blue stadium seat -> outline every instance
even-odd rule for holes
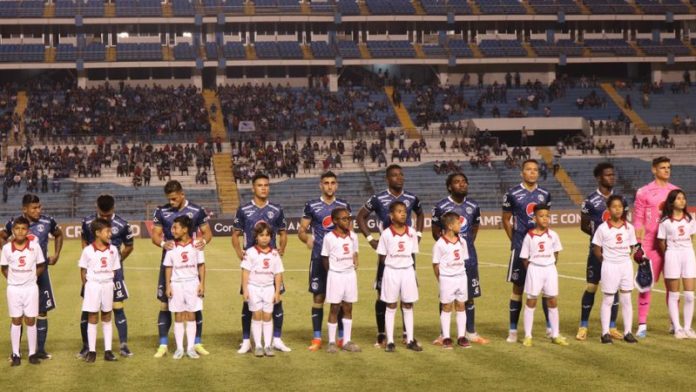
[[[451,55],[457,58],[473,58],[473,53],[470,48],[466,41],[462,40],[451,39],[448,43],[448,46],[450,50]]]
[[[240,42],[227,42],[223,47],[223,51],[225,59],[245,59],[246,55],[244,45]]]
[[[553,44],[543,40],[531,40],[530,44],[539,57],[559,57],[562,53],[569,57],[573,56],[577,57],[582,55],[582,47],[576,43],[570,40],[559,40]]]
[[[216,43],[212,42],[208,42],[205,44],[206,54],[206,58],[209,60],[217,60],[219,57],[219,49]]]
[[[117,55],[117,61],[161,61],[163,57],[162,54],[162,45],[158,43],[120,43],[116,45]]]
[[[313,56],[318,59],[323,59],[332,58],[336,57],[336,51],[334,47],[323,41],[314,41],[310,43],[310,46]]]
[[[521,5],[519,1],[515,0],[477,0],[481,13],[486,14],[499,14],[503,15],[514,14],[526,14],[525,8]]]
[[[624,40],[620,39],[586,39],[583,44],[592,51],[592,55],[623,56],[635,56],[636,54],[635,50]]]
[[[104,44],[100,43],[91,43],[87,45],[82,49],[81,57],[84,61],[93,62],[97,62],[104,61],[106,56],[106,48]]]
[[[175,60],[195,60],[197,57],[197,48],[192,45],[188,43],[179,43],[174,46],[173,51],[173,55]]]
[[[478,43],[482,53],[487,57],[523,57],[527,56],[527,53],[518,40],[498,40],[486,39]]]
[[[188,16],[194,16],[195,14],[194,0],[172,0],[172,11],[175,16],[181,16],[179,17]]]
[[[529,0],[528,2],[537,14],[557,14],[561,12],[568,14],[578,14],[581,12],[580,8],[574,0]]]
[[[415,57],[415,51],[409,41],[399,41],[389,40],[387,41],[367,41],[367,47],[370,53],[373,58],[411,58]]]
[[[353,41],[338,41],[337,47],[339,55],[343,58],[361,58],[360,50],[357,44]]]
[[[646,54],[652,56],[667,56],[668,54],[672,54],[676,56],[687,56],[691,54],[689,48],[684,45],[679,39],[663,39],[662,42],[650,40],[651,39],[640,39],[636,42]]]
[[[56,61],[61,62],[74,62],[77,58],[77,48],[72,44],[58,44],[56,48]]]

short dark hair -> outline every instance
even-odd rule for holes
[[[333,209],[331,213],[331,217],[334,222],[338,217],[339,214],[343,212],[348,212],[350,215],[350,211],[347,208],[343,207],[338,207],[334,209]]]
[[[547,204],[539,204],[535,205],[533,210],[535,214],[539,211],[545,210],[549,211],[550,210],[550,206]]]
[[[527,163],[533,163],[539,167],[539,162],[535,159],[531,158],[523,161],[521,165],[521,168],[524,169],[524,168]]]
[[[459,176],[463,177],[465,181],[467,184],[469,183],[468,178],[464,173],[459,172],[455,172],[448,175],[446,179],[446,188],[449,193],[449,189],[453,182],[456,177]]]
[[[320,176],[320,181],[326,178],[337,178],[337,176],[334,172],[330,171],[328,171],[324,173]]]
[[[625,206],[623,197],[620,195],[613,194],[608,197],[606,203],[607,207],[609,208],[613,202],[617,200],[621,202],[625,209],[626,206]]]
[[[178,224],[183,227],[184,227],[190,232],[192,228],[192,219],[186,215],[181,215],[177,217],[176,217],[173,222]]]
[[[251,182],[253,185],[257,180],[261,179],[265,179],[270,181],[270,180],[269,176],[263,173],[258,172],[252,177]]]
[[[445,228],[445,229],[451,224],[456,221],[460,220],[460,215],[453,211],[449,211],[443,215],[441,219],[443,228]]]
[[[114,209],[115,204],[115,200],[113,196],[108,194],[103,194],[98,197],[96,202],[97,204],[98,209],[102,212],[106,212],[111,211]]]
[[[40,199],[36,194],[28,193],[23,196],[22,201],[22,206],[27,206],[30,204],[36,203],[40,203]]]
[[[670,158],[669,158],[665,156],[659,156],[661,157],[654,158],[652,161],[652,167],[655,167],[662,163],[669,163],[671,162]]]
[[[262,221],[260,221],[254,226],[254,230],[253,235],[255,240],[259,235],[265,231],[266,231],[272,236],[273,234],[271,226],[266,222]]]
[[[401,166],[396,164],[390,164],[385,170],[385,175],[389,175],[390,171],[395,170],[403,170]]]
[[[389,205],[389,213],[393,213],[398,206],[402,206],[405,208],[407,208],[405,203],[401,201],[398,200],[393,202]]]
[[[13,221],[12,227],[14,228],[14,226],[19,225],[17,224],[29,226],[30,224],[29,220],[25,217],[24,216],[20,216],[16,218]]]
[[[596,165],[593,171],[593,176],[596,178],[600,177],[603,174],[604,170],[610,169],[614,169],[614,165],[612,163],[608,162],[601,162]]]
[[[91,222],[90,226],[90,230],[91,230],[93,234],[95,234],[105,228],[111,228],[111,222],[105,219],[101,218],[98,218]]]
[[[183,188],[180,182],[176,180],[170,180],[165,184],[164,189],[164,193],[168,195],[169,194],[177,192],[182,192]]]

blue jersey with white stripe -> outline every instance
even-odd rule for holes
[[[407,211],[407,217],[406,226],[412,226],[412,213],[421,214],[423,213],[419,198],[414,194],[405,190],[398,196],[393,195],[389,190],[385,190],[370,197],[364,206],[367,210],[376,214],[378,221],[380,231],[383,230],[391,225],[391,221],[389,215],[389,206],[396,201],[401,201],[406,205]]]
[[[305,205],[302,218],[310,220],[310,225],[314,239],[311,258],[320,258],[324,236],[335,228],[331,218],[332,211],[336,208],[345,208],[350,212],[351,208],[348,202],[342,199],[336,198],[332,203],[328,204],[321,198],[317,198],[308,201]]]
[[[43,253],[45,259],[48,259],[48,246],[50,235],[56,234],[59,228],[57,223],[53,217],[41,214],[37,221],[33,221],[27,217],[30,223],[29,227],[29,231],[33,236],[37,238]],[[12,235],[12,227],[14,223],[15,217],[13,217],[6,223],[5,227],[8,237]],[[45,266],[49,266],[47,262]]]
[[[444,231],[441,219],[444,214],[450,212],[455,212],[460,216],[461,228],[459,234],[460,238],[466,242],[468,250],[469,256],[467,263],[477,262],[477,255],[474,245],[473,230],[480,225],[480,208],[477,202],[473,200],[465,198],[462,203],[456,203],[450,196],[437,202],[432,211],[432,224],[438,226]]]
[[[551,207],[551,196],[548,191],[538,186],[531,190],[529,190],[520,184],[509,189],[504,196],[502,206],[503,212],[512,212],[513,222],[513,246],[517,245],[520,246],[527,232],[536,226],[533,219],[534,213],[534,207],[538,204],[544,204]]]
[[[195,233],[202,227],[208,225],[209,218],[204,208],[196,204],[186,201],[184,205],[181,209],[174,209],[169,203],[156,209],[154,213],[153,220],[154,225],[162,228],[165,241],[173,241],[174,239],[171,229],[176,218],[185,215],[189,217],[192,221],[192,227],[189,233],[190,236],[195,237]]]
[[[244,233],[245,240],[244,249],[247,249],[255,245],[254,233],[254,229],[257,224],[261,222],[265,222],[270,225],[272,231],[271,236],[271,247],[276,249],[276,236],[279,231],[286,230],[287,224],[282,207],[277,204],[268,202],[263,206],[258,206],[251,201],[244,205],[240,206],[237,211],[233,224],[233,228]]]
[[[126,220],[115,214],[110,218],[112,229],[111,244],[115,246],[120,251],[122,245],[128,246],[133,245],[133,234],[129,224]],[[92,214],[82,219],[82,231],[81,238],[88,244],[93,243],[96,239],[90,227],[92,222],[97,219],[97,214]]]

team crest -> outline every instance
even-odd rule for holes
[[[191,219],[193,219],[193,214],[192,212],[188,212],[186,215]]]
[[[467,214],[472,214],[473,212],[473,208],[469,207],[467,207],[465,211],[466,211]]]
[[[45,229],[44,225],[42,224],[40,224],[36,226],[37,231],[39,232],[43,232]]]
[[[112,235],[116,235],[118,234],[118,230],[120,230],[116,227],[112,227],[111,230]]]
[[[269,219],[273,219],[274,215],[275,214],[271,211],[268,211],[270,212],[266,212],[268,213],[266,214]]]
[[[543,202],[544,200],[544,196],[540,194],[537,197],[537,198],[539,202]]]
[[[410,201],[408,200],[404,200],[403,202],[407,208],[410,207]]]

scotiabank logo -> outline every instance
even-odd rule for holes
[[[399,243],[398,241],[398,247],[397,251],[400,252],[406,251],[405,250],[405,243],[404,241],[400,241]]]
[[[181,255],[182,263],[185,263],[189,261],[188,252],[182,252]]]
[[[623,234],[619,233],[617,234],[616,235],[616,242],[617,246],[618,244],[622,244],[623,242],[622,235]]]
[[[18,260],[18,266],[20,267],[24,267],[26,264],[26,256],[22,255],[24,256],[20,256]]]
[[[460,254],[460,250],[459,249],[455,249],[453,252],[454,256],[454,261],[459,261],[461,256]]]
[[[544,252],[545,250],[545,243],[546,242],[542,241],[538,243],[538,248],[539,252]]]
[[[107,266],[107,259],[106,257],[102,257],[100,261],[101,263],[101,268],[106,268]]]
[[[684,226],[679,226],[678,229],[678,234],[679,236],[683,236],[685,235],[685,231]]]
[[[344,250],[343,254],[345,255],[350,254],[350,245],[348,244],[343,244],[343,252]]]

